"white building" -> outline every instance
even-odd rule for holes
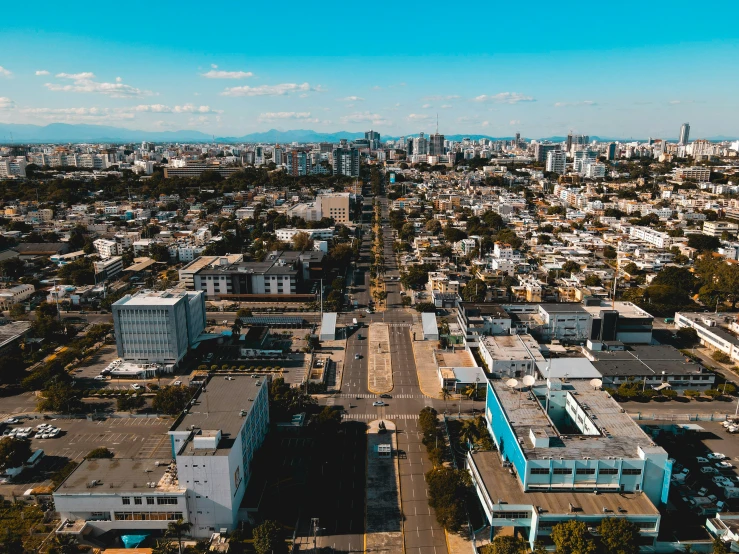
[[[118,355],[125,360],[140,363],[176,364],[185,356],[189,347],[195,343],[205,327],[206,318],[204,294],[200,291],[189,292],[169,291],[142,291],[132,295],[127,295],[113,304],[112,309]]]
[[[279,229],[275,231],[276,237],[279,240],[283,242],[291,242],[294,236],[299,233],[306,233],[312,240],[329,240],[333,238],[334,232],[333,228],[321,229],[305,229],[285,228],[283,229]]]
[[[120,250],[119,245],[116,241],[104,239],[98,239],[93,242],[93,246],[94,246],[99,256],[103,259],[106,259],[123,253]]]
[[[736,235],[739,230],[739,225],[725,221],[705,221],[702,230],[703,234],[715,237],[721,237],[725,232],[731,235]]]
[[[660,232],[650,228],[646,227],[635,226],[630,229],[630,235],[631,237],[651,244],[661,249],[666,249],[672,247],[672,238],[666,233]]]
[[[9,157],[2,157],[0,160],[0,178],[21,177],[26,177],[26,171],[27,163],[24,157],[11,158]]]
[[[100,261],[95,261],[93,264],[96,277],[96,282],[102,282],[113,278],[123,270],[122,256],[112,256],[114,257],[107,258]]]
[[[562,151],[547,151],[546,168],[547,172],[553,172],[562,175],[565,173],[566,167],[566,159],[567,161],[566,153]]]
[[[30,284],[20,284],[8,288],[0,289],[0,310],[8,310],[13,305],[22,302],[31,296],[35,291],[35,287]]]
[[[527,375],[535,375],[536,363],[546,361],[540,351],[538,342],[528,334],[516,334],[512,335],[482,336],[479,342],[479,354],[487,368],[487,373],[491,373],[496,378],[520,378]]]

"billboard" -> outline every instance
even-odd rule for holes
[[[392,172],[389,174],[390,184],[394,184],[395,182],[395,174],[396,173]]]

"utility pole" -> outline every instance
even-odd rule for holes
[[[313,550],[314,554],[317,550],[317,537],[319,518],[313,518],[311,519],[311,523],[313,530]]]
[[[323,312],[323,279],[320,279],[320,310],[321,318],[322,320]]]

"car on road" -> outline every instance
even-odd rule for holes
[[[132,389],[137,391],[143,388],[141,386],[137,383],[133,383],[131,386]]]
[[[723,460],[727,457],[724,454],[720,453],[712,453],[714,452],[707,454],[707,458],[711,460]]]
[[[366,311],[367,314],[371,314],[373,313],[371,309],[367,308]]]
[[[94,380],[103,381],[101,380],[106,380],[106,376],[101,374],[94,377]]]
[[[382,401],[375,401],[374,403],[373,401],[373,406],[377,407],[384,406],[385,406],[385,403]]]
[[[380,395],[380,398],[390,399],[393,397],[389,394],[385,393]]]
[[[173,386],[180,386],[182,385],[182,381],[178,380],[177,380],[172,383]]]
[[[360,354],[356,353],[358,354],[355,354],[354,358],[356,359],[354,360],[359,360],[361,358]]]

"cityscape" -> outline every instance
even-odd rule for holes
[[[114,10],[44,6],[42,22],[17,5],[6,7],[7,28],[0,36],[0,526],[0,554],[638,554],[739,552],[739,129],[734,91],[735,8],[683,12],[660,5],[612,8],[606,17],[576,8],[500,5],[494,11],[454,12],[446,5],[280,7],[262,13],[250,6],[205,6],[186,3]],[[577,30],[564,42],[562,28]]]

